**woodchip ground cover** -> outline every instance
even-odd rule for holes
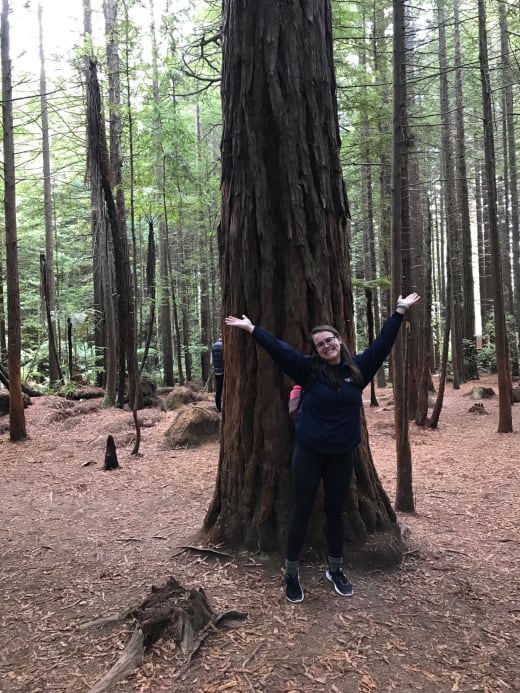
[[[486,415],[469,414],[471,382],[458,391],[448,388],[438,431],[411,429],[417,514],[402,516],[410,548],[401,565],[393,570],[350,570],[355,592],[353,599],[337,598],[323,575],[323,565],[311,559],[303,561],[301,572],[306,598],[302,605],[290,605],[284,600],[280,559],[232,552],[223,557],[182,548],[201,544],[196,537],[212,494],[219,446],[210,443],[196,449],[169,450],[163,437],[172,413],[144,409],[140,414],[143,424],[140,458],[130,457],[133,428],[130,414],[115,409],[106,412],[90,401],[66,408],[58,398],[38,397],[26,411],[29,441],[11,445],[5,432],[0,438],[0,601],[0,692],[86,692],[117,660],[134,630],[131,620],[88,629],[83,626],[94,619],[123,612],[173,575],[185,587],[203,587],[217,612],[235,608],[249,615],[238,629],[211,632],[187,668],[186,658],[172,640],[161,639],[132,674],[112,687],[118,693],[142,691],[285,693],[292,691],[347,693],[362,691],[481,691],[487,693],[520,690],[520,465],[518,434],[497,434],[498,399],[484,400]],[[394,495],[395,449],[389,394],[379,391],[381,408],[366,408],[372,454],[387,493]],[[106,435],[116,438],[121,469],[105,473],[102,468]],[[513,408],[514,431],[520,431],[520,404]],[[493,377],[485,382],[497,389]]]

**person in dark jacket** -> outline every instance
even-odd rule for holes
[[[220,335],[216,342],[212,344],[211,350],[212,358],[212,365],[214,374],[215,386],[215,404],[217,411],[221,412],[222,404],[222,398],[224,375],[224,363],[222,339]]]
[[[413,293],[404,298],[399,296],[395,313],[385,321],[380,334],[365,351],[358,355],[351,355],[337,330],[329,325],[316,326],[311,332],[314,355],[308,356],[300,353],[259,326],[255,326],[247,316],[225,318],[225,325],[250,332],[257,343],[264,348],[283,371],[305,390],[295,425],[295,443],[292,460],[293,506],[288,528],[285,582],[288,602],[297,603],[303,602],[304,594],[299,581],[299,559],[319,484],[323,479],[328,553],[328,566],[325,574],[339,596],[351,596],[354,590],[343,571],[343,548],[344,538],[342,507],[347,494],[353,470],[353,452],[360,442],[360,416],[363,389],[373,378],[392,348],[406,311],[420,299],[419,294]]]

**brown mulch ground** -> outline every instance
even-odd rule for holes
[[[517,434],[497,434],[498,398],[483,401],[487,415],[469,414],[471,382],[458,391],[448,388],[438,431],[411,429],[417,514],[402,518],[410,533],[410,549],[401,566],[389,572],[349,571],[356,592],[352,599],[337,598],[324,578],[322,565],[304,562],[301,573],[306,599],[300,606],[285,602],[279,561],[253,555],[216,557],[178,548],[194,544],[213,490],[218,454],[216,443],[193,449],[169,450],[163,437],[173,413],[144,409],[140,458],[131,458],[133,426],[130,414],[118,410],[102,411],[95,402],[67,403],[52,397],[35,398],[26,412],[29,441],[13,445],[6,434],[0,435],[0,600],[0,692],[84,692],[106,673],[124,649],[134,627],[130,621],[88,629],[81,625],[141,603],[153,584],[161,585],[172,575],[186,588],[203,586],[217,613],[236,608],[249,614],[239,629],[214,631],[181,676],[174,679],[186,659],[172,641],[160,640],[134,673],[112,687],[118,693],[145,691],[279,693],[293,691],[345,693],[379,691],[520,691],[520,465]],[[393,414],[387,393],[382,393],[380,409],[367,409],[372,455],[390,497],[395,488],[395,443],[392,436]],[[110,473],[102,472],[106,435],[115,437],[121,469]],[[514,431],[520,431],[520,404],[513,407]],[[498,391],[494,378],[485,380]]]

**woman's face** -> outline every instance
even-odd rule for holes
[[[335,335],[329,331],[324,331],[313,334],[313,339],[314,345],[318,354],[323,360],[332,365],[340,364],[341,356],[340,347],[342,343],[341,337]]]

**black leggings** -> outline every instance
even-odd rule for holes
[[[324,506],[326,518],[326,534],[329,557],[339,557],[343,556],[343,544],[344,536],[342,515],[343,503],[347,494],[353,469],[353,451],[335,454],[323,454],[307,449],[296,441],[292,459],[292,478],[294,501],[288,529],[287,560],[297,562],[303,545],[320,480],[323,479],[324,493]]]

